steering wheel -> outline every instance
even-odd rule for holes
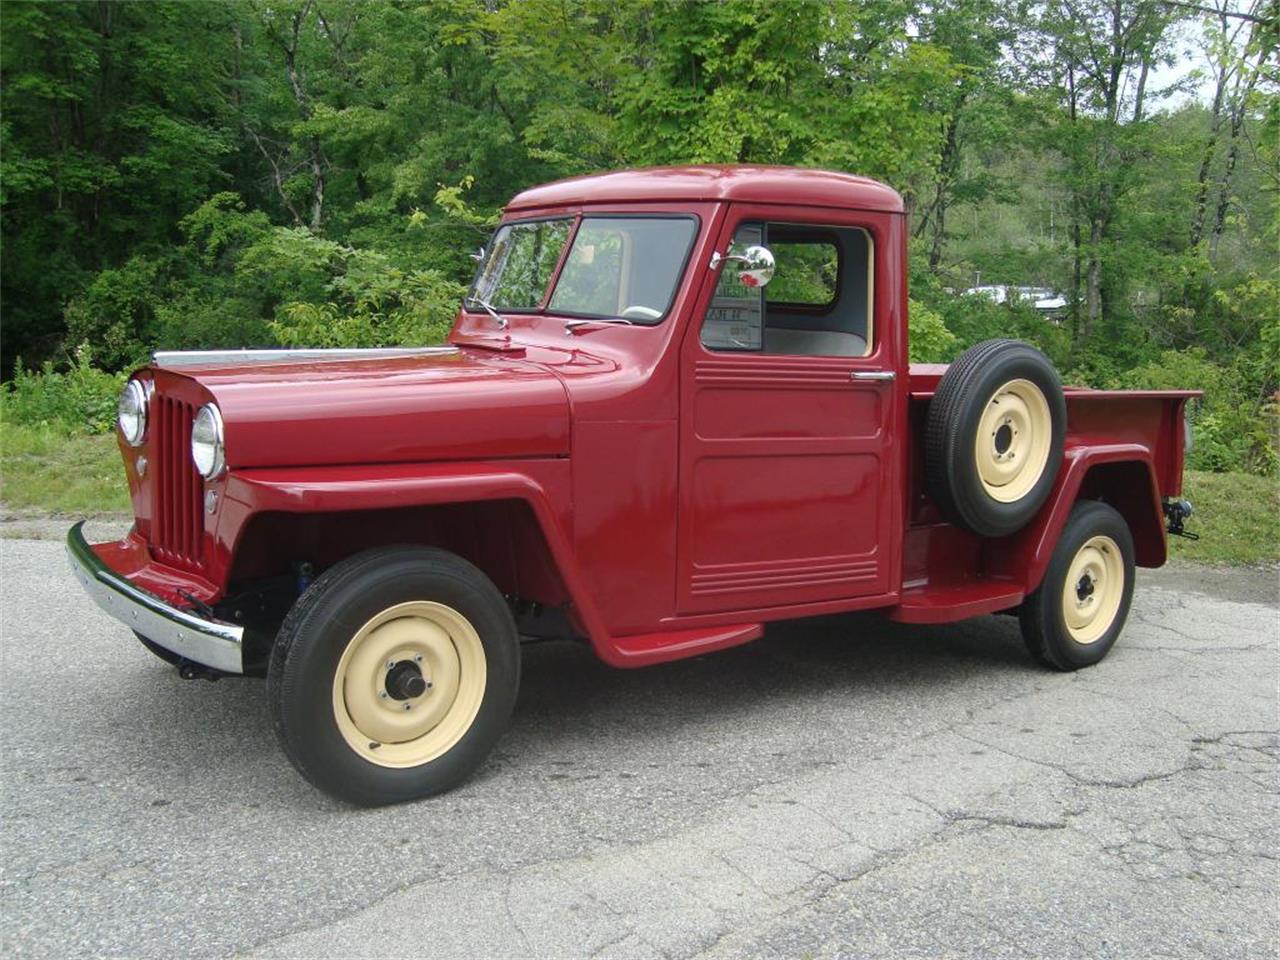
[[[643,305],[631,305],[621,312],[620,316],[627,319],[658,320],[662,315],[662,311],[657,310]]]

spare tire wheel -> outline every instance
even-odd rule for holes
[[[952,364],[939,383],[928,413],[925,443],[926,481],[930,494],[950,521],[981,536],[996,537],[1013,533],[1031,521],[1045,501],[1055,481],[1062,459],[1066,425],[1066,408],[1060,380],[1049,359],[1029,344],[1011,340],[990,340],[975,345]]]

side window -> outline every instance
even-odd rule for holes
[[[702,342],[711,350],[751,351],[773,355],[859,357],[871,353],[873,305],[873,244],[869,233],[862,228],[771,223],[742,224],[732,242],[737,249],[761,241],[774,255],[776,267],[773,279],[763,290],[746,288],[737,283],[732,263],[724,267],[703,325]]]

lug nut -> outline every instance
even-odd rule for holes
[[[411,710],[411,704],[407,702],[405,702],[403,708],[406,712],[407,711]]]
[[[388,660],[386,663],[386,669],[391,670],[395,665],[395,660]]]
[[[387,699],[389,695],[386,690],[380,690],[378,696],[382,699]]]

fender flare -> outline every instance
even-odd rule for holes
[[[1138,566],[1159,567],[1167,560],[1167,542],[1159,488],[1151,451],[1141,444],[1107,444],[1070,447],[1065,451],[1061,469],[1046,505],[1028,527],[1004,540],[1005,548],[996,553],[1005,559],[998,569],[998,574],[1022,583],[1028,595],[1040,585],[1072,508],[1081,497],[1099,491],[1088,488],[1103,483],[1102,492],[1110,495],[1097,498],[1116,508],[1124,517],[1134,535]],[[1101,477],[1113,474],[1105,482]]]
[[[479,464],[446,463],[424,465],[408,464],[370,468],[319,468],[246,470],[232,473],[227,480],[224,499],[239,506],[234,523],[236,537],[252,515],[264,512],[307,513],[339,512],[442,505],[516,499],[528,505],[551,553],[551,558],[593,647],[603,657],[612,651],[612,643],[600,613],[588,591],[564,526],[545,487],[532,476],[510,468]],[[224,536],[220,523],[219,540]]]

